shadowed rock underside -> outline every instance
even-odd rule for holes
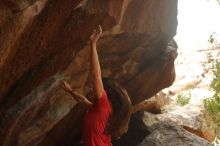
[[[176,33],[177,21],[177,0],[112,0],[108,1],[98,0],[36,0],[19,0],[15,1],[11,0],[1,0],[0,5],[0,112],[1,119],[0,124],[0,145],[5,146],[19,145],[20,146],[51,146],[72,145],[79,141],[82,117],[85,109],[82,105],[78,105],[75,101],[60,88],[60,80],[66,79],[75,90],[87,94],[90,83],[89,76],[90,51],[88,43],[88,39],[94,27],[100,24],[103,28],[103,34],[98,44],[98,50],[102,71],[102,76],[114,79],[126,89],[134,105],[153,96],[162,89],[171,85],[175,78],[174,61],[177,55],[177,44],[172,40]]]

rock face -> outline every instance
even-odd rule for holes
[[[140,103],[136,105],[133,105],[132,108],[132,113],[135,113],[139,111],[146,111],[157,114],[162,113],[162,110],[165,106],[170,104],[171,100],[168,96],[161,91],[161,92],[158,93],[154,96],[149,99],[145,100]]]
[[[215,140],[216,136],[215,131],[210,127],[213,127],[208,125],[212,125],[212,120],[205,115],[202,109],[203,108],[198,106],[198,107],[194,105],[195,106],[188,104],[190,105],[186,105],[183,107],[177,107],[179,106],[174,107],[167,112],[156,116],[161,121],[166,121],[170,119],[172,121],[182,126],[182,127],[190,132],[195,134],[210,141],[211,142]]]
[[[153,132],[144,139],[138,146],[162,146],[160,145],[169,146],[213,146],[209,142],[187,131],[181,127],[174,123],[170,121],[171,122],[164,122],[158,123],[152,126],[153,130]]]
[[[181,126],[169,120],[163,121],[159,121],[156,115],[145,112],[138,112],[131,117],[131,121],[129,127],[128,133],[126,135],[122,136],[120,140],[117,140],[113,141],[113,145],[116,146],[211,146],[211,144],[206,140],[198,136],[191,133],[186,130]]]
[[[134,105],[152,96],[162,89],[169,86],[173,83],[175,76],[174,61],[177,54],[176,50],[177,48],[176,44],[172,39],[176,33],[177,21],[177,0],[113,0],[109,1],[97,0],[37,0],[39,1],[31,0],[1,0],[0,5],[0,114],[1,118],[0,125],[1,129],[0,136],[0,145],[5,146],[19,145],[20,146],[40,145],[45,146],[74,145],[80,136],[81,121],[85,108],[78,104],[70,97],[60,89],[59,84],[60,80],[64,79],[71,83],[72,87],[76,90],[86,94],[89,84],[89,65],[90,61],[88,39],[94,27],[100,24],[103,28],[103,34],[98,44],[98,51],[100,59],[102,71],[102,76],[114,79],[122,85],[128,92]]]

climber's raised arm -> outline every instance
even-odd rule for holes
[[[95,94],[95,98],[98,99],[100,98],[102,93],[104,89],[102,81],[101,72],[99,61],[98,55],[97,53],[96,44],[98,40],[102,33],[102,29],[100,25],[99,25],[97,29],[94,29],[92,35],[90,37],[91,53],[91,60],[90,69],[92,77],[93,91]]]
[[[77,92],[72,90],[71,86],[65,81],[63,81],[62,84],[62,88],[67,92],[78,102],[84,103],[86,106],[92,106],[93,105],[92,102],[91,102],[83,95]]]

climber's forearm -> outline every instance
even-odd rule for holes
[[[73,91],[72,90],[70,91],[65,91],[68,93],[78,102],[80,102],[80,99],[76,96],[73,95]]]
[[[75,91],[70,91],[69,93],[71,94],[74,99],[76,99],[77,102],[79,102],[83,103],[88,106],[92,106],[93,104],[93,103],[89,101],[86,97],[79,93]]]
[[[93,88],[97,97],[100,98],[102,93],[104,89],[103,90],[103,85],[101,77],[101,72],[99,60],[96,48],[96,43],[92,43],[91,41],[91,66],[90,66],[92,78]]]

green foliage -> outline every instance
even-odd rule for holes
[[[182,106],[183,106],[189,103],[191,99],[191,93],[190,92],[187,94],[180,94],[178,95],[176,100],[177,104],[181,105]]]
[[[202,63],[203,68],[213,69],[214,68],[214,64],[213,63],[214,59],[211,53],[212,52],[208,52],[206,55],[206,60],[203,62]],[[209,68],[209,66],[210,66],[210,67]]]
[[[214,59],[214,58],[210,53],[208,56],[207,54],[207,59],[206,63],[210,63],[212,67],[213,78],[211,83],[210,86],[210,87],[214,92],[213,96],[211,98],[207,98],[203,100],[203,101],[205,108],[206,111],[212,119],[215,125],[216,134],[220,132],[220,61],[218,59]],[[211,58],[213,59],[210,59]]]
[[[216,41],[216,32],[213,32],[210,36],[208,42],[212,44],[214,44]]]
[[[215,92],[214,96],[215,98],[219,98],[220,92],[220,61],[219,60],[215,60],[214,63],[213,75],[213,79],[211,85],[211,87],[214,91]]]
[[[209,114],[210,112],[211,115],[220,114],[220,103],[219,99],[213,98],[207,98],[203,100],[205,107]],[[215,118],[219,118],[218,120],[220,123],[219,119],[220,121],[220,116],[218,117],[213,117]]]

